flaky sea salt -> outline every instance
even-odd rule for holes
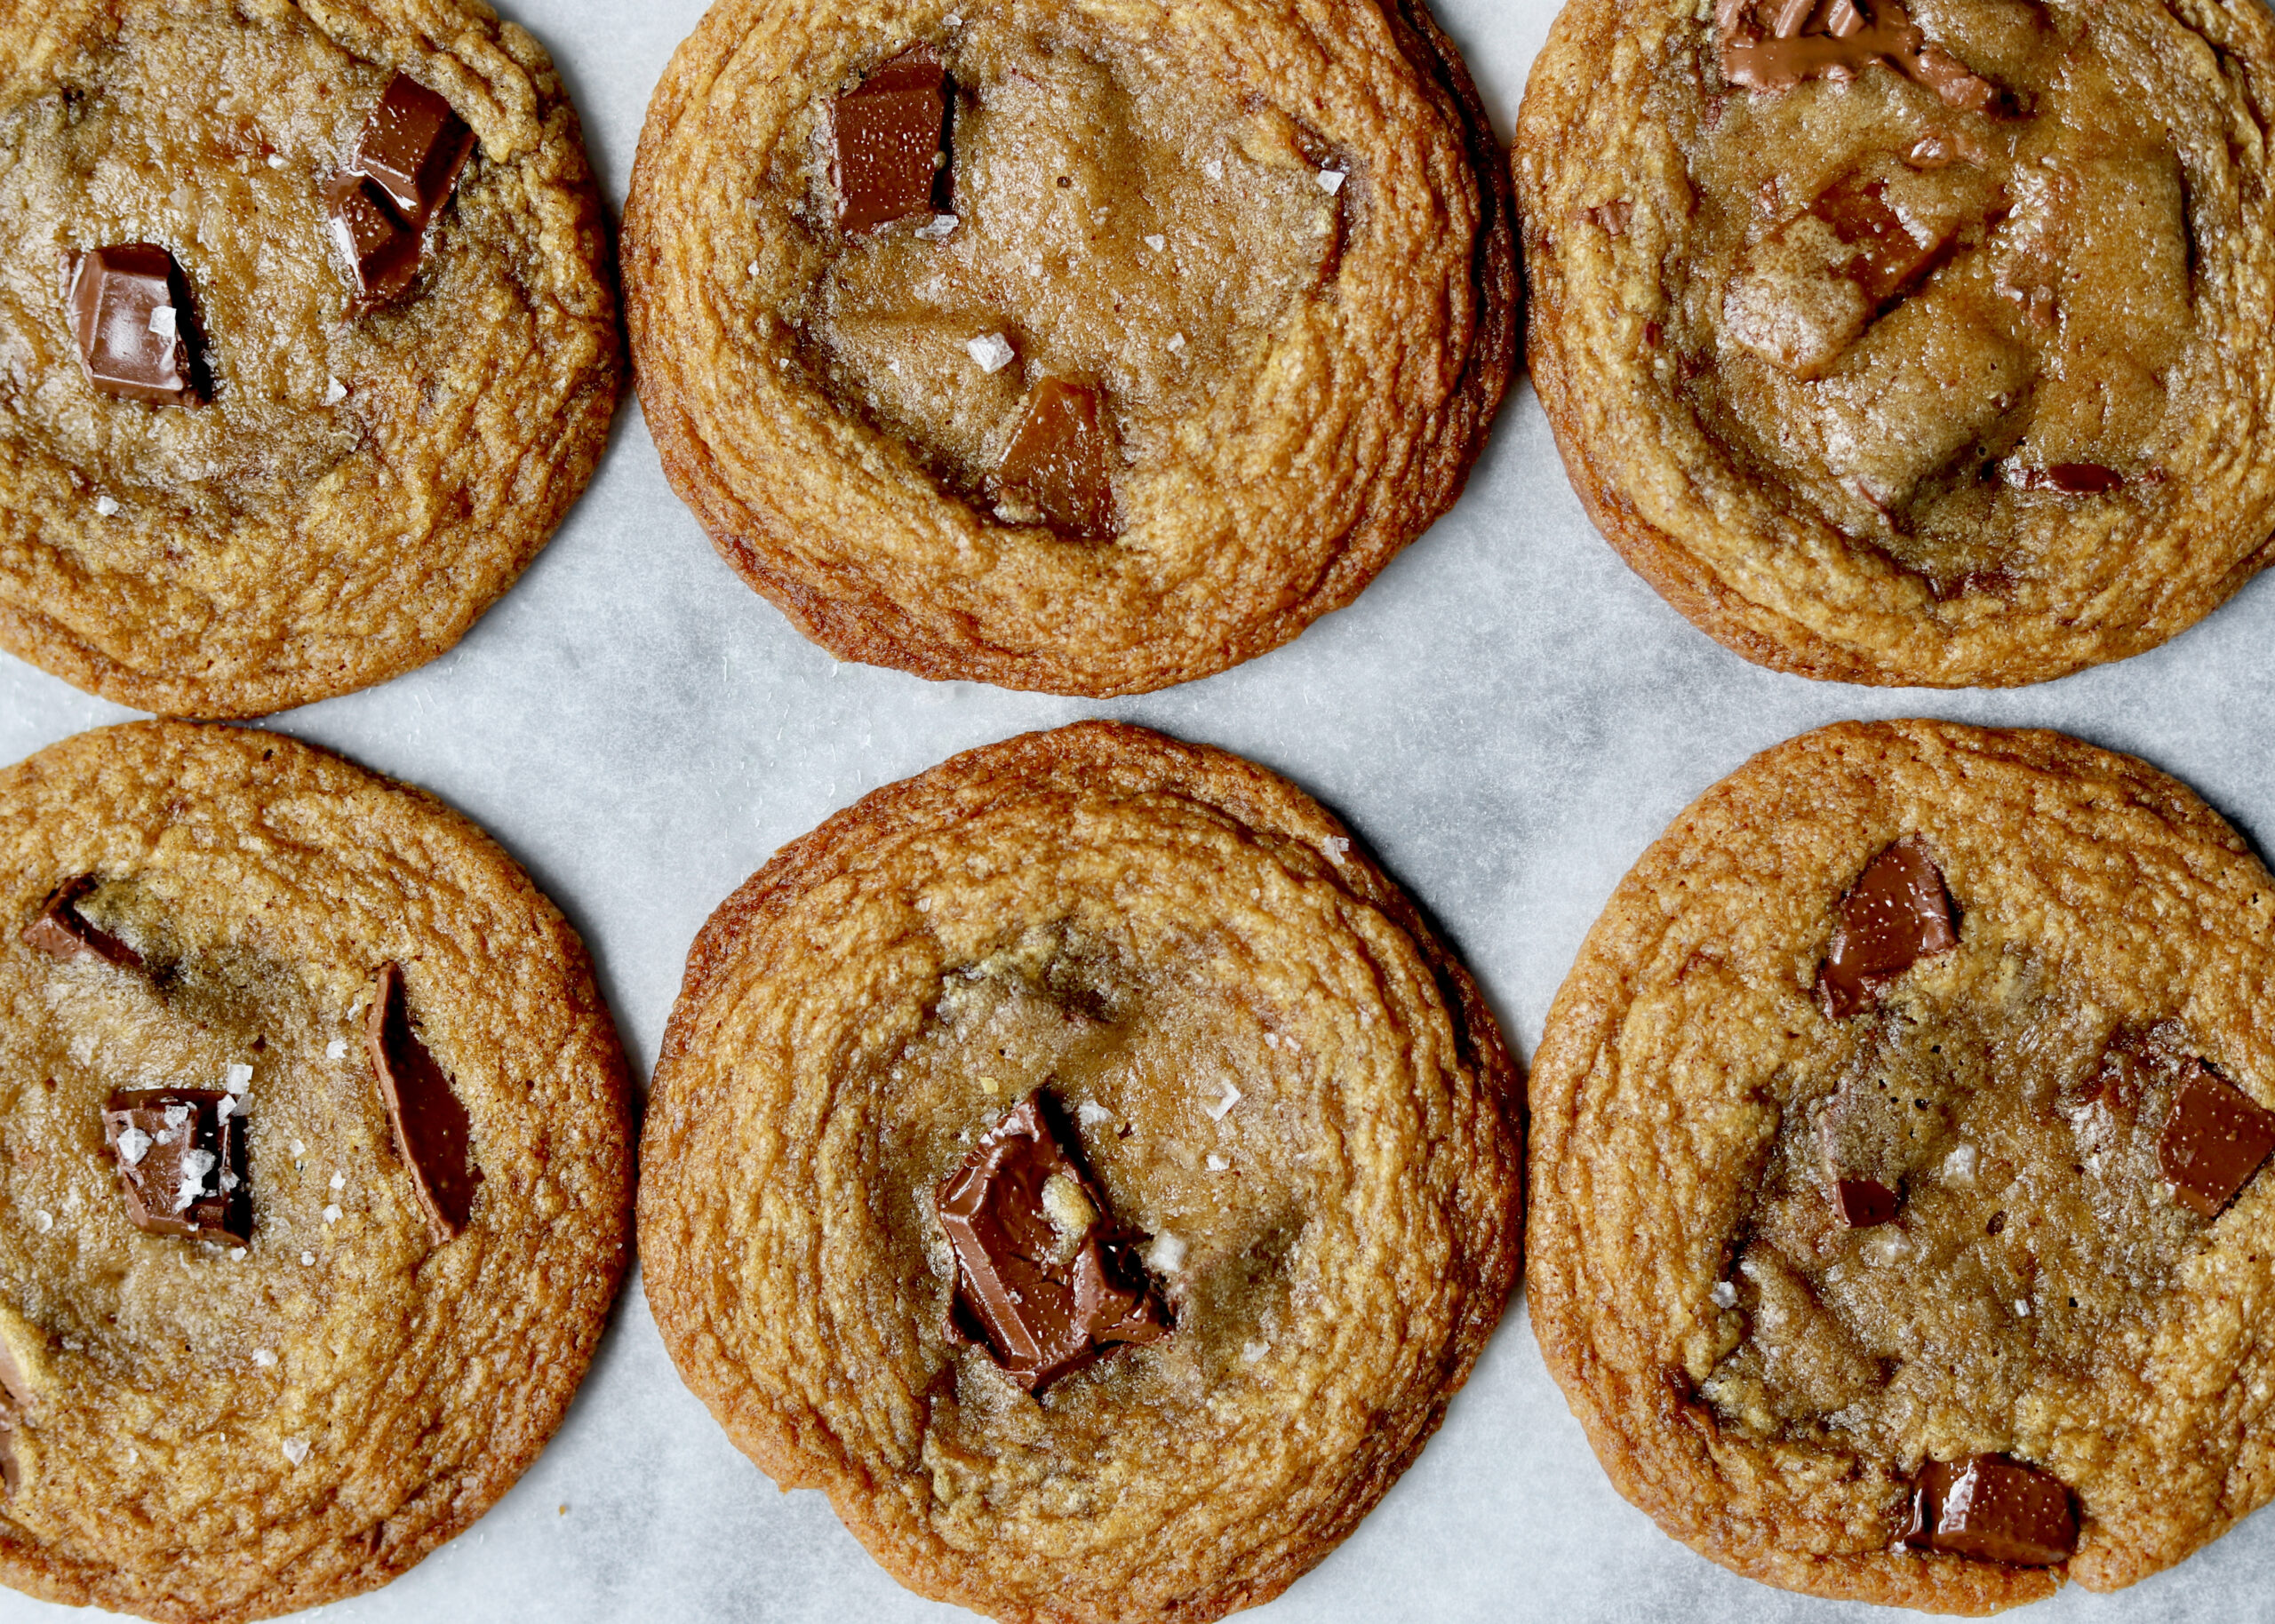
[[[1317,172],[1315,179],[1321,189],[1330,196],[1337,195],[1347,179],[1346,171],[1329,169],[1323,169]]]
[[[915,229],[914,235],[922,239],[938,242],[944,239],[954,232],[960,225],[960,217],[953,213],[938,213],[923,225]]]
[[[241,1246],[228,1248],[228,1255],[232,1261],[243,1261],[247,1254],[247,1248]]]
[[[1224,1093],[1215,1103],[1204,1107],[1205,1111],[1212,1120],[1221,1121],[1225,1115],[1237,1105],[1243,1096],[1241,1090],[1229,1079],[1223,1079],[1220,1084]]]
[[[341,1216],[341,1209],[336,1205],[328,1205],[323,1209],[322,1217],[324,1223],[328,1225],[336,1223]]]
[[[1244,1362],[1252,1364],[1260,1361],[1269,1351],[1269,1344],[1262,1341],[1253,1341],[1242,1344],[1241,1356]]]
[[[344,1188],[346,1182],[344,1173],[335,1172],[331,1176],[329,1182],[329,1188],[336,1192]]]
[[[2030,1317],[2032,1310],[2031,1302],[2026,1299],[2016,1299],[2014,1304],[2014,1309],[2017,1317],[2026,1318]]]
[[[1161,1272],[1174,1272],[1180,1267],[1187,1253],[1186,1243],[1173,1235],[1165,1232],[1157,1237],[1145,1256],[1149,1266]]]
[[[166,340],[173,339],[178,334],[178,317],[175,308],[169,305],[153,306],[148,322],[148,328],[150,333]]]
[[[253,1076],[253,1067],[248,1063],[235,1063],[227,1066],[225,1076],[225,1087],[231,1095],[241,1095],[247,1091]]]
[[[218,1158],[212,1151],[192,1149],[183,1151],[179,1163],[180,1179],[172,1210],[178,1213],[185,1211],[204,1193],[206,1178],[214,1169]]]
[[[1009,364],[1015,357],[1014,348],[999,331],[969,340],[965,347],[972,359],[987,374],[992,375]]]
[[[1154,252],[1162,252],[1166,247],[1166,236],[1160,235],[1149,235],[1141,238],[1145,244]]]
[[[1211,1153],[1206,1158],[1207,1166],[1210,1172],[1221,1172],[1228,1170],[1231,1165],[1228,1159],[1220,1155]]]
[[[1094,1127],[1114,1119],[1114,1113],[1094,1101],[1085,1100],[1078,1106],[1077,1116],[1080,1124],[1086,1127]]]
[[[275,1366],[278,1356],[272,1350],[267,1349],[257,1349],[251,1356],[252,1361],[256,1366],[266,1368]]]
[[[345,1039],[334,1039],[327,1045],[326,1055],[329,1059],[338,1061],[345,1058],[347,1053],[348,1046]]]
[[[1711,1299],[1717,1307],[1726,1309],[1735,1307],[1736,1301],[1736,1290],[1731,1282],[1725,1280],[1717,1282],[1710,1293]]]
[[[95,500],[95,508],[99,514],[105,517],[115,516],[119,510],[119,505],[115,498],[107,494],[100,494]]]
[[[1350,842],[1348,839],[1340,837],[1331,837],[1324,842],[1330,853],[1338,858],[1346,856],[1350,849]]]
[[[300,1262],[303,1266],[313,1266],[315,1262],[315,1254],[311,1252],[304,1252],[300,1256]]]
[[[226,1095],[217,1103],[216,1111],[217,1120],[226,1120],[238,1109],[238,1101],[234,1097]]]
[[[54,1222],[52,1214],[44,1209],[36,1209],[34,1214],[34,1226],[39,1233],[47,1233],[52,1229]]]
[[[296,1467],[304,1462],[309,1453],[310,1445],[306,1438],[291,1437],[282,1441],[281,1447],[283,1453],[292,1465]]]
[[[307,1148],[303,1141],[295,1138],[291,1143],[291,1150],[292,1155],[296,1157],[303,1156],[306,1152]]]
[[[150,1150],[153,1141],[147,1132],[136,1127],[129,1127],[121,1133],[116,1142],[116,1149],[122,1161],[129,1167],[137,1166]]]
[[[1944,1158],[1941,1170],[1944,1182],[1965,1186],[1972,1182],[1978,1165],[1978,1151],[1972,1144],[1961,1143],[1954,1148]]]
[[[1181,354],[1186,346],[1187,341],[1185,336],[1181,332],[1177,332],[1168,340],[1167,346],[1172,354]]]
[[[1202,169],[1206,177],[1213,182],[1220,182],[1224,178],[1224,164],[1220,158],[1213,157],[1203,162]]]
[[[329,378],[324,396],[324,404],[336,405],[345,399],[348,393],[347,386],[337,377]]]

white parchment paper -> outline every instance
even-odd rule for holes
[[[636,405],[627,402],[597,480],[538,563],[451,655],[401,680],[267,723],[435,792],[492,832],[584,932],[639,1076],[651,1065],[691,937],[711,908],[781,845],[864,792],[978,744],[1093,714],[1116,715],[1238,751],[1290,776],[1338,811],[1444,927],[1528,1056],[1558,983],[1616,880],[1686,803],[1756,750],[1836,719],[1927,714],[1993,725],[2052,726],[2143,757],[2189,782],[2263,848],[2275,832],[2275,579],[2263,579],[2203,625],[2151,655],[2017,693],[1888,692],[1767,674],[1708,641],[1628,571],[1583,517],[1529,390],[1517,390],[1460,506],[1345,609],[1282,650],[1214,679],[1137,700],[1101,704],[1014,694],[834,662],[734,577],[667,486]],[[635,1277],[564,1429],[522,1483],[471,1531],[385,1590],[321,1611],[343,1621],[891,1620],[969,1616],[914,1598],[875,1567],[815,1493],[782,1495],[733,1449],[666,1359]],[[1519,1304],[1425,1455],[1353,1538],[1257,1620],[1817,1621],[1875,1616],[1734,1578],[1663,1535],[1611,1489],[1545,1372]],[[611,210],[619,211],[649,92],[703,0],[507,0],[505,10],[551,48],[578,102]],[[2110,1623],[2275,1617],[2275,1517],[2263,1515],[2175,1569],[2109,1599],[2071,1588],[2032,1616]],[[1436,0],[1506,138],[1552,0]],[[0,656],[0,760],[130,714]],[[0,1624],[78,1616],[0,1590]]]

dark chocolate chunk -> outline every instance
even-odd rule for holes
[[[1056,1110],[1040,1089],[1004,1116],[934,1192],[937,1210],[957,1258],[956,1319],[982,1332],[986,1347],[1006,1373],[1033,1393],[1092,1362],[1114,1346],[1154,1342],[1170,1332],[1167,1311],[1136,1254],[1145,1237],[1113,1222],[1099,1191],[1066,1147]]]
[[[1825,223],[1844,245],[1856,251],[1847,269],[1873,306],[1882,308],[1936,268],[1958,234],[1956,222],[1920,235],[1884,201],[1885,182],[1852,177],[1832,187],[1808,211]]]
[[[1964,111],[1984,112],[1999,99],[1996,87],[1936,45],[1928,44],[1899,0],[1716,0],[1715,18],[1723,76],[1731,84],[1756,92],[1788,92],[1807,79],[1851,80],[1876,61],[1904,73],[1952,107]]]
[[[58,959],[68,960],[88,953],[124,968],[142,969],[143,959],[131,946],[86,919],[76,905],[96,888],[92,876],[79,876],[65,882],[49,896],[41,911],[20,934],[25,943]]]
[[[837,221],[841,231],[858,234],[905,217],[932,214],[948,176],[947,125],[949,101],[946,65],[933,47],[917,45],[874,69],[858,86],[835,98],[833,111],[834,172],[837,193]]]
[[[393,77],[363,129],[349,171],[374,181],[415,238],[450,195],[474,146],[474,134],[442,96],[399,72]]]
[[[2206,1218],[2215,1217],[2251,1178],[2275,1147],[2275,1116],[2199,1062],[2191,1061],[2175,1087],[2156,1148],[2159,1170],[2171,1185],[2175,1198]]]
[[[325,188],[328,226],[334,243],[355,288],[357,308],[368,309],[390,301],[406,291],[414,282],[421,257],[423,240],[419,231],[406,225],[392,212],[379,185],[353,172],[338,175]]]
[[[1898,1198],[1895,1191],[1873,1180],[1845,1177],[1835,1180],[1836,1205],[1845,1225],[1852,1229],[1872,1227],[1890,1222],[1897,1212]]]
[[[1942,875],[1918,835],[1898,840],[1875,858],[1840,903],[1831,947],[1818,978],[1818,997],[1830,1017],[1845,1018],[1873,1008],[1879,991],[1921,959],[1939,954],[1957,945],[1958,934]]]
[[[998,496],[1035,509],[1052,530],[1094,540],[1113,536],[1115,518],[1111,478],[1114,446],[1111,426],[1101,418],[1098,391],[1056,378],[1044,378],[1032,392],[1024,415],[996,474]]]
[[[2037,466],[2009,466],[2006,470],[2007,482],[2014,488],[2029,490],[2046,490],[2065,495],[2098,495],[2119,490],[2126,483],[2124,476],[2106,466],[2087,463],[2063,463]]]
[[[1926,1461],[1915,1485],[1904,1542],[1912,1547],[2017,1565],[2045,1566],[2065,1561],[2074,1551],[2079,1530],[2068,1490],[2052,1476],[1999,1454],[1979,1454],[1961,1465]]]
[[[102,1114],[105,1140],[116,1155],[130,1218],[138,1228],[151,1233],[173,1236],[222,1235],[243,1244],[251,1238],[251,1193],[245,1162],[243,1103],[237,1095],[217,1090],[160,1089],[114,1092]]]
[[[411,1027],[403,975],[397,964],[383,965],[366,1023],[367,1047],[394,1129],[397,1149],[410,1170],[419,1197],[438,1244],[454,1238],[466,1229],[482,1173],[472,1154],[470,1118],[451,1082]]]
[[[185,283],[168,251],[152,243],[134,243],[92,249],[71,258],[68,272],[68,309],[83,369],[93,386],[106,394],[161,404],[192,404],[199,398],[191,367],[188,309]]]

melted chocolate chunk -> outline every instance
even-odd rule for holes
[[[470,1118],[450,1081],[411,1026],[403,975],[397,964],[384,965],[366,1022],[367,1049],[393,1126],[396,1147],[411,1172],[417,1192],[438,1245],[454,1238],[467,1228],[476,1190],[483,1175],[472,1153]]]
[[[93,249],[73,257],[68,265],[67,306],[82,366],[92,385],[105,394],[160,404],[193,404],[199,396],[191,370],[188,310],[185,283],[169,251],[155,244],[135,243]]]
[[[1936,45],[1928,44],[1899,0],[1717,0],[1715,13],[1722,74],[1730,84],[1757,92],[1781,92],[1815,77],[1846,82],[1876,62],[1904,73],[1954,108],[1974,112],[1987,111],[1999,98],[1996,87]]]
[[[413,235],[420,232],[451,192],[474,146],[473,133],[442,96],[399,72],[390,82],[361,132],[350,171],[373,180]]]
[[[2024,1566],[2045,1566],[2065,1561],[2075,1549],[2078,1529],[2068,1490],[2054,1477],[2001,1455],[1980,1454],[1958,1466],[1931,1461],[1924,1464],[1915,1485],[1904,1542],[1915,1548]]]
[[[357,309],[370,309],[395,299],[412,286],[421,259],[423,240],[419,230],[407,226],[392,212],[379,187],[373,181],[351,172],[337,176],[325,189],[328,224],[331,238],[355,290]]]
[[[2009,466],[2005,470],[2008,483],[2018,490],[2051,491],[2065,495],[2101,495],[2120,489],[2126,482],[2124,476],[2104,466],[2085,463],[2063,463],[2039,466]]]
[[[2275,1145],[2275,1116],[2199,1062],[2190,1062],[2175,1090],[2156,1148],[2159,1170],[2171,1185],[2175,1198],[2206,1218],[2215,1217],[2256,1172]]]
[[[854,235],[911,215],[931,215],[948,180],[948,82],[944,61],[932,47],[917,45],[874,69],[859,85],[836,98],[833,107],[834,176],[837,191],[837,222],[841,230]]]
[[[1108,1217],[1103,1197],[1066,1147],[1055,1110],[1040,1089],[1004,1116],[934,1192],[938,1213],[956,1255],[958,1269],[952,1321],[978,1329],[998,1365],[1029,1391],[1037,1393],[1118,1345],[1151,1343],[1169,1333],[1169,1318],[1136,1254],[1145,1238]]]
[[[1097,391],[1055,378],[1045,378],[1034,389],[1021,421],[996,473],[998,496],[1038,510],[1045,525],[1062,534],[1093,539],[1111,537],[1115,520],[1111,478],[1114,446],[1111,426],[1102,419]]]
[[[38,915],[22,931],[21,939],[28,945],[61,961],[90,954],[119,967],[137,970],[144,967],[141,956],[124,942],[89,921],[79,912],[76,904],[94,890],[97,883],[92,876],[79,876],[66,882],[49,896]]]
[[[1818,998],[1831,1018],[1845,1018],[1874,1008],[1879,991],[1921,959],[1939,954],[1958,945],[1958,934],[1942,875],[1917,835],[1900,839],[1874,859],[1840,903],[1832,943],[1818,980]]]
[[[130,1219],[138,1228],[150,1233],[183,1237],[214,1233],[245,1244],[251,1234],[251,1192],[246,1170],[242,1099],[216,1090],[163,1089],[115,1092],[102,1113],[105,1141],[116,1156]]]
[[[1890,1222],[1896,1214],[1899,1201],[1896,1192],[1878,1182],[1868,1179],[1841,1177],[1835,1181],[1836,1206],[1844,1224],[1852,1229],[1872,1227]]]
[[[1958,233],[1955,222],[1921,236],[1884,200],[1885,182],[1852,177],[1828,189],[1808,211],[1824,222],[1844,245],[1856,251],[1847,269],[1873,306],[1884,306],[1915,284],[1939,263]]]

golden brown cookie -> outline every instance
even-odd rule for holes
[[[1090,722],[982,748],[873,794],[780,852],[715,912],[696,943],[659,1061],[643,1146],[641,1241],[649,1301],[678,1370],[744,1451],[785,1487],[817,1487],[889,1572],[922,1593],[1016,1620],[1208,1620],[1273,1596],[1342,1540],[1418,1453],[1497,1323],[1517,1267],[1521,1196],[1513,1067],[1471,979],[1333,818],[1284,780],[1230,755],[1119,724]]]
[[[626,214],[626,290],[641,401],[670,478],[731,566],[834,654],[937,677],[1090,696],[1143,691],[1207,675],[1271,649],[1357,593],[1457,498],[1505,387],[1513,356],[1518,286],[1507,174],[1465,67],[1417,0],[1300,0],[1085,7],[1058,0],[929,0],[918,5],[720,0],[675,55],[651,104]]]
[[[522,1474],[558,1425],[592,1355],[627,1258],[632,1176],[627,1082],[619,1047],[576,935],[509,858],[469,823],[427,796],[273,733],[148,722],[75,736],[0,774],[0,840],[7,879],[0,939],[0,1580],[40,1596],[193,1624],[285,1613],[383,1585],[473,1522]]]
[[[2275,273],[2275,211],[2261,133],[2275,107],[2275,25],[2257,0],[1573,0],[1535,65],[1514,143],[1532,310],[1530,370],[1573,482],[1594,521],[1632,567],[1699,627],[1757,664],[1814,677],[1883,684],[2008,686],[2045,680],[2152,648],[2210,612],[2268,561],[2275,514],[2275,459],[2259,451],[2275,410],[2275,342],[2265,288]]]
[[[0,645],[90,690],[138,708],[206,717],[261,714],[385,681],[449,649],[541,547],[595,466],[619,388],[620,341],[598,203],[574,113],[541,46],[475,0],[308,0],[298,4],[61,0],[0,15]]]
[[[1616,1487],[1671,1533],[1735,1572],[1798,1591],[1941,1612],[1984,1613],[2051,1594],[2063,1579],[2112,1591],[2179,1561],[2275,1495],[2275,1348],[2262,1305],[2275,1296],[2275,1032],[2265,1016],[2275,971],[2275,881],[2231,829],[2180,784],[2137,761],[2050,734],[1913,721],[1827,727],[1759,755],[1690,808],[1621,883],[1552,1008],[1531,1079],[1529,1302],[1545,1356]]]

